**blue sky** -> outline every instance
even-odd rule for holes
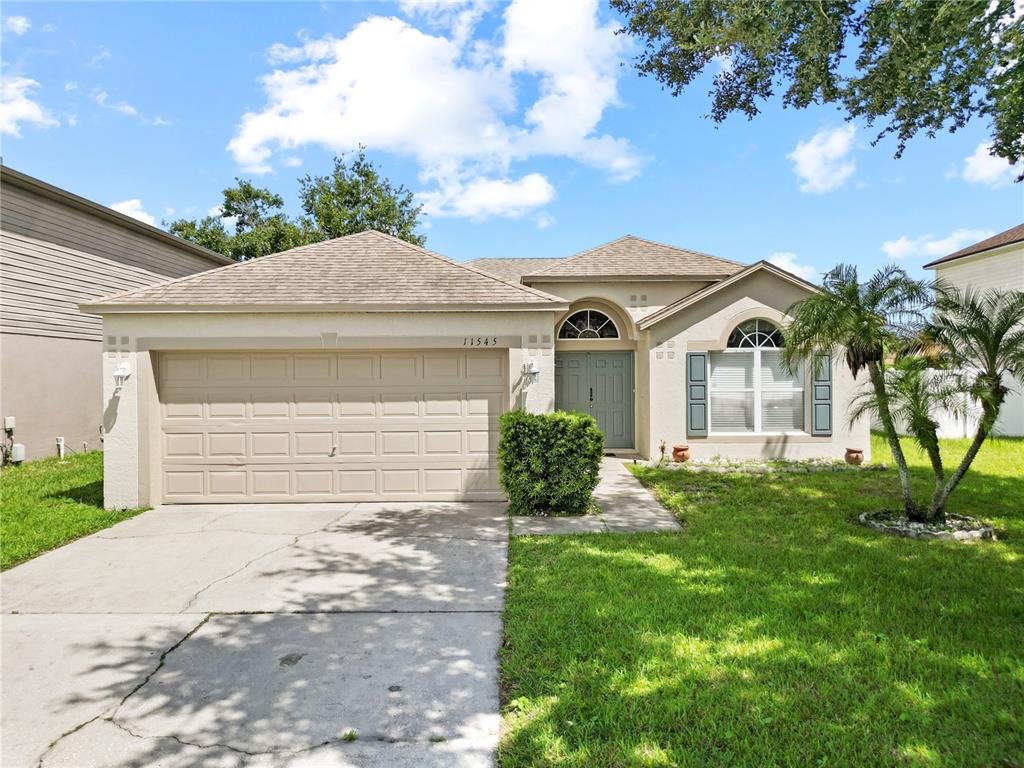
[[[748,262],[770,258],[809,277],[843,260],[870,269],[894,257],[917,274],[926,261],[1024,221],[1024,188],[1012,183],[1012,168],[985,155],[986,125],[978,120],[956,134],[916,138],[899,161],[891,139],[871,147],[875,133],[864,125],[846,123],[835,109],[783,110],[770,103],[753,122],[737,115],[719,126],[708,119],[707,81],[675,98],[627,66],[634,51],[626,38],[612,34],[618,19],[602,2],[441,2],[419,3],[108,3],[4,3],[2,20],[3,104],[0,108],[0,136],[5,164],[99,202],[154,221],[205,214],[237,175],[282,193],[296,214],[297,176],[327,171],[333,155],[363,142],[386,175],[414,190],[428,209],[428,246],[454,258],[567,255],[628,233]]]

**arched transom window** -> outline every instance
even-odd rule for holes
[[[563,339],[619,339],[619,334],[617,328],[612,320],[604,313],[594,310],[582,310],[572,314],[564,321],[559,331],[558,338]]]
[[[739,324],[729,336],[725,350],[711,352],[709,356],[709,428],[712,433],[756,433],[777,434],[804,432],[804,374],[802,368],[792,372],[785,364],[783,358],[784,336],[776,325],[764,319],[752,319]]]
[[[779,328],[769,321],[761,319],[753,319],[742,323],[735,328],[728,338],[727,347],[732,348],[782,348],[784,344],[784,338]]]

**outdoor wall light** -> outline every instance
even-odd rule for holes
[[[131,374],[131,369],[127,363],[121,363],[114,371],[113,376],[115,384],[115,391],[120,391]]]

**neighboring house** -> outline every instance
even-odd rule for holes
[[[163,502],[502,499],[496,467],[497,417],[510,407],[545,413],[559,407],[593,412],[605,432],[609,451],[656,458],[660,444],[690,443],[697,457],[841,457],[846,447],[870,449],[867,423],[850,426],[845,415],[854,384],[844,364],[824,358],[816,370],[790,376],[781,365],[779,348],[788,306],[816,288],[764,261],[749,266],[628,236],[570,258],[542,261],[477,262],[510,280],[377,232],[364,232],[84,304],[83,310],[104,316],[104,395],[108,417],[104,502],[111,507],[132,507]]]
[[[57,440],[62,437],[70,452],[101,447],[104,412],[101,382],[102,323],[100,317],[81,314],[77,304],[99,294],[125,291],[229,264],[233,261],[141,222],[9,168],[0,165],[0,417],[14,417],[16,424],[7,441],[25,444],[28,459],[57,455]]]
[[[962,290],[971,289],[981,291],[993,289],[1024,291],[1024,223],[925,265],[935,271],[936,279]],[[1024,436],[1024,392],[1019,381],[1004,382],[1011,390],[1002,408],[995,428],[997,433],[1006,436]],[[961,437],[972,435],[976,426],[976,416],[961,417],[944,412],[939,418],[941,436],[948,437]]]

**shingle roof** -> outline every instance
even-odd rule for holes
[[[1021,224],[993,236],[924,265],[927,268],[955,260],[967,256],[979,253],[1006,245],[1024,241],[1024,224]]]
[[[518,282],[523,275],[545,269],[565,260],[565,257],[549,258],[535,257],[531,258],[481,258],[463,262],[467,265],[488,272],[511,282]]]
[[[513,283],[380,232],[368,231],[293,249],[102,299],[88,306],[93,310],[155,305],[183,307],[227,306],[288,307],[362,306],[428,307],[434,305],[531,306],[564,305],[564,301],[535,289]]]
[[[660,278],[699,278],[722,279],[743,269],[744,264],[702,253],[663,244],[628,235],[618,239],[577,254],[547,268],[523,276],[524,282],[541,282],[552,278],[561,280],[577,278],[629,279]]]

